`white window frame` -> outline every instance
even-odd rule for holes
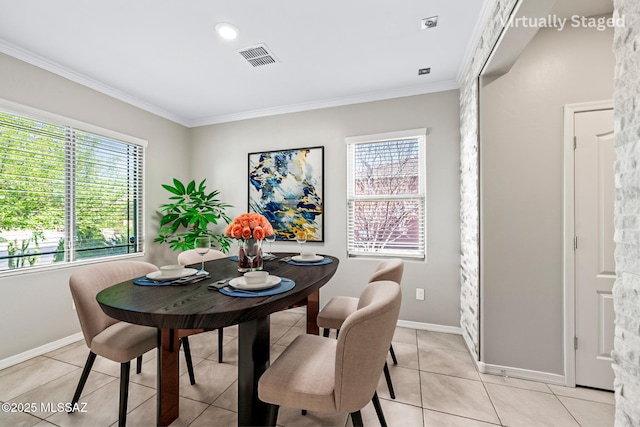
[[[427,127],[407,130],[349,137],[345,138],[347,150],[347,257],[370,257],[374,258],[385,257],[396,257],[412,259],[426,260],[426,147]],[[418,140],[419,152],[419,189],[418,194],[397,196],[390,195],[385,197],[359,196],[355,194],[355,161],[354,147],[359,144],[363,144],[390,141],[410,140]],[[420,207],[419,220],[419,241],[417,250],[363,250],[355,247],[354,238],[353,210],[354,202],[361,200],[372,200],[391,201],[395,199],[417,199]]]
[[[145,256],[145,187],[144,183],[145,177],[146,153],[147,141],[142,139],[104,128],[24,105],[0,98],[0,111],[34,120],[55,124],[56,126],[68,127],[71,131],[76,130],[115,140],[140,147],[142,151],[141,156],[141,177],[139,185],[140,202],[136,210],[138,217],[136,243],[136,252],[77,260],[69,258],[67,253],[73,249],[73,239],[68,239],[68,234],[65,238],[65,260],[61,262],[0,271],[0,277],[65,268],[76,265],[88,264],[118,259],[141,257]],[[75,208],[75,203],[71,206],[65,205],[65,216],[72,215]],[[74,218],[70,224],[74,224]]]

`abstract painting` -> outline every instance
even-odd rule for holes
[[[260,213],[268,219],[274,228],[277,240],[295,240],[297,235],[304,234],[309,242],[317,242],[324,241],[323,213],[323,181],[324,147],[315,147],[283,150],[254,153],[249,153],[249,211]]]

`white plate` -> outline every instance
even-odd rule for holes
[[[294,255],[291,259],[296,262],[308,262],[313,263],[318,262],[323,260],[325,258],[322,256],[316,255],[312,258],[302,257],[299,255],[295,256]]]
[[[186,268],[179,272],[163,275],[161,271],[156,271],[149,273],[146,277],[152,280],[171,280],[189,276],[196,274],[198,270],[191,268]]]
[[[277,276],[273,275],[269,275],[265,283],[255,284],[247,284],[244,277],[239,277],[232,279],[229,283],[232,287],[243,290],[260,290],[272,288],[281,282],[281,278]]]

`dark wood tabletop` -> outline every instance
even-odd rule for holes
[[[274,275],[295,281],[295,288],[281,294],[263,297],[237,297],[224,295],[216,289],[210,290],[207,286],[220,280],[242,276],[237,270],[237,263],[226,258],[205,262],[205,268],[210,274],[209,278],[193,284],[181,286],[142,286],[134,284],[132,280],[117,284],[98,293],[97,300],[105,313],[118,320],[158,328],[158,347],[157,425],[167,426],[179,417],[179,346],[177,330],[211,330],[238,324],[238,426],[265,425],[273,415],[273,408],[259,400],[257,390],[258,379],[270,364],[269,314],[299,305],[307,305],[307,333],[318,333],[316,318],[319,307],[319,289],[331,279],[337,269],[339,260],[331,256],[325,256],[333,261],[325,265],[302,266],[292,265],[280,260],[266,261],[263,269]],[[278,258],[294,255],[279,252]]]
[[[205,262],[205,270],[210,273],[209,278],[191,285],[179,286],[139,286],[130,281],[118,284],[101,291],[96,297],[104,312],[114,318],[131,323],[169,329],[215,329],[256,319],[294,305],[300,300],[313,293],[329,281],[337,269],[339,260],[331,256],[324,256],[332,259],[332,263],[311,267],[297,266],[278,260],[264,262],[264,270],[275,276],[290,278],[297,284],[292,290],[281,294],[265,297],[233,297],[225,295],[216,290],[208,290],[208,285],[223,279],[242,276],[237,270],[237,263],[226,258]],[[278,253],[279,258],[296,254]]]

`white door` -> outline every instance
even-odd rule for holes
[[[613,390],[614,374],[611,365],[611,355],[614,339],[614,311],[612,288],[615,279],[614,246],[614,160],[613,109],[577,112],[574,117],[576,147],[574,153],[575,169],[575,233],[576,239],[575,262],[575,303],[577,348],[576,353],[576,385]]]

